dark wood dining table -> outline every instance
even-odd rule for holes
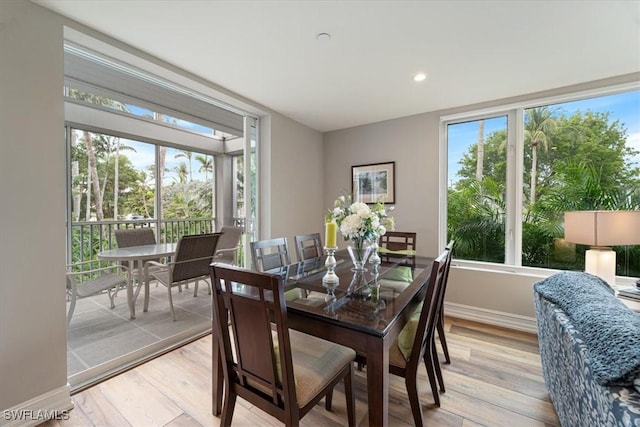
[[[339,284],[335,291],[335,298],[331,297],[321,280],[325,273],[324,258],[294,264],[268,272],[282,275],[285,280],[285,296],[287,300],[287,314],[289,327],[352,348],[361,356],[366,357],[366,366],[369,426],[388,426],[389,388],[389,349],[395,342],[402,328],[423,296],[425,285],[431,270],[432,258],[415,257],[415,265],[407,265],[400,259],[396,262],[382,262],[376,270],[369,264],[364,274],[352,271],[353,265],[346,251],[337,251],[336,256],[337,264],[335,272],[339,278]],[[217,339],[213,336],[213,414],[220,415],[222,407],[223,381]]]

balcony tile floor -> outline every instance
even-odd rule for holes
[[[126,300],[126,290],[120,290],[115,300],[116,306],[113,310],[109,308],[109,299],[107,295],[100,295],[78,300],[67,334],[67,345],[68,377],[165,339],[169,339],[191,329],[204,329],[210,327],[211,300],[206,284],[201,281],[197,298],[193,296],[193,284],[181,292],[174,288],[172,291],[177,321],[172,321],[168,300],[167,289],[152,282],[150,289],[150,297],[149,312],[143,312],[143,290],[136,301],[136,319],[131,320]]]

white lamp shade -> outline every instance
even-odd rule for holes
[[[565,212],[565,240],[569,242],[599,247],[633,245],[640,244],[640,211],[576,211],[572,212]]]

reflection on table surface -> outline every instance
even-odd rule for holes
[[[321,280],[325,273],[324,258],[313,259],[269,271],[269,273],[281,275],[285,280],[285,296],[289,310],[303,312],[308,315],[317,316],[377,335],[384,335],[389,324],[407,305],[427,279],[431,263],[431,259],[417,258],[415,266],[394,262],[383,262],[378,267],[368,264],[364,272],[352,271],[353,265],[346,252],[337,252],[335,272],[340,281],[335,289],[335,299]],[[411,287],[409,292],[403,292]]]

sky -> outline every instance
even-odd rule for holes
[[[587,111],[604,113],[609,112],[609,121],[618,120],[627,131],[627,145],[640,152],[640,90],[618,94],[553,105],[549,107],[558,114],[570,116],[579,110],[583,113]],[[470,145],[477,143],[478,131],[477,121],[449,126],[448,169],[449,183],[456,181],[456,174],[459,169],[458,160],[467,152]],[[486,139],[488,135],[497,130],[506,128],[506,116],[485,120],[484,134]],[[640,167],[640,154],[630,160]]]

